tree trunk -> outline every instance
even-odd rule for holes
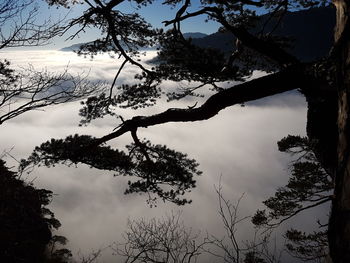
[[[335,181],[335,189],[331,215],[329,226],[329,243],[331,256],[334,263],[350,263],[350,110],[350,33],[349,17],[350,7],[350,0],[333,0],[337,10],[337,24],[335,30],[335,44],[333,54],[336,64],[336,82],[338,89],[338,134],[337,157],[337,163]]]

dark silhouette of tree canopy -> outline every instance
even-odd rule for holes
[[[192,95],[196,96],[196,90],[211,87],[216,93],[210,97],[201,105],[180,109],[171,108],[161,113],[149,116],[137,116],[122,122],[115,131],[100,138],[92,139],[82,136],[69,137],[65,140],[53,140],[36,149],[30,160],[37,162],[38,157],[49,163],[61,161],[63,157],[73,162],[82,162],[103,169],[110,169],[111,161],[101,162],[91,152],[102,157],[107,148],[101,145],[126,133],[130,133],[134,141],[133,150],[135,154],[133,163],[137,168],[137,175],[145,181],[137,184],[136,191],[161,193],[161,199],[164,191],[155,190],[151,177],[156,175],[157,184],[161,184],[161,180],[175,179],[180,181],[198,174],[197,169],[184,169],[184,164],[192,161],[166,148],[153,146],[147,142],[140,141],[137,136],[138,129],[170,122],[189,122],[209,119],[227,107],[294,89],[299,89],[306,97],[308,104],[308,115],[307,134],[315,156],[322,166],[322,171],[310,163],[306,165],[323,181],[316,183],[303,174],[297,179],[313,186],[304,189],[302,200],[311,202],[319,184],[325,184],[323,170],[329,174],[336,190],[332,196],[332,209],[328,231],[328,236],[331,256],[334,262],[350,262],[350,193],[349,114],[350,105],[349,70],[349,16],[350,4],[348,0],[333,0],[337,17],[333,47],[329,55],[315,61],[303,62],[288,51],[285,47],[285,39],[274,35],[274,31],[283,20],[284,16],[288,10],[301,10],[331,3],[326,0],[243,0],[231,1],[201,0],[198,10],[188,12],[191,0],[165,0],[161,3],[175,7],[177,11],[172,19],[163,22],[165,26],[173,26],[167,31],[154,29],[138,14],[126,14],[117,9],[124,0],[82,0],[87,8],[82,16],[71,20],[66,30],[78,26],[78,31],[70,37],[76,37],[89,27],[101,28],[101,38],[82,46],[78,53],[88,55],[107,51],[112,52],[124,59],[109,90],[103,94],[89,98],[85,103],[80,113],[83,118],[82,124],[87,124],[94,119],[112,113],[111,108],[115,106],[136,108],[154,105],[164,92],[161,88],[161,83],[166,80],[178,81],[185,80],[201,82],[197,87],[184,87],[177,92],[168,94],[169,99],[177,99]],[[237,38],[233,53],[228,55],[218,50],[196,47],[190,39],[184,39],[181,30],[181,22],[185,20],[202,14],[208,19],[216,21],[222,25],[221,30],[230,32]],[[160,42],[159,63],[150,69],[138,61],[140,54],[139,48],[153,45]],[[134,77],[139,80],[139,84],[115,86],[116,80],[126,63],[140,68],[143,72]],[[244,80],[257,68],[266,70],[273,73],[260,78],[227,88],[220,86],[220,81]],[[78,144],[73,144],[75,152],[67,154],[61,151],[52,152],[58,143],[63,147],[68,147],[73,137]],[[48,0],[49,4],[70,7],[77,1],[61,0]],[[115,165],[122,165],[117,169],[123,169],[124,154],[107,149],[116,156]],[[295,208],[278,211],[282,216],[287,217],[303,207],[296,205]],[[271,19],[259,24],[257,15],[258,11],[270,14]],[[150,0],[131,0],[139,6],[152,5],[156,1]],[[175,190],[172,200],[179,200],[175,197],[192,186],[192,182],[179,190]],[[169,166],[164,173],[152,169]],[[294,170],[296,178],[300,175],[297,165]],[[297,187],[297,181],[292,181],[290,186]],[[176,162],[177,156],[181,156],[179,166]],[[272,203],[276,201],[273,197],[266,203]],[[260,25],[260,30],[251,30]],[[272,23],[269,27],[264,25]]]
[[[267,224],[272,227],[279,224],[300,212],[306,209],[320,205],[331,200],[332,196],[331,192],[334,188],[331,176],[324,170],[312,151],[312,145],[307,137],[293,136],[289,135],[281,140],[278,144],[280,151],[290,153],[294,155],[298,155],[296,160],[292,163],[291,170],[292,174],[287,185],[278,189],[275,194],[276,195],[263,202],[272,211],[267,215],[263,215],[262,211],[257,212],[257,216],[255,220],[255,224]],[[272,223],[272,221],[280,219],[281,217],[283,219],[278,222]]]
[[[13,172],[6,167],[1,154],[0,159],[0,262],[44,263],[68,263],[72,255],[69,249],[63,248],[67,240],[64,236],[53,235],[53,231],[61,226],[60,222],[55,218],[54,213],[47,208],[52,199],[52,192],[45,189],[37,189],[30,183],[23,181],[19,174]],[[79,99],[90,94],[101,86],[101,84],[88,82],[83,76],[72,77],[66,70],[60,73],[51,73],[45,70],[39,71],[30,66],[26,69],[22,70],[12,68],[10,62],[6,59],[0,59],[0,125],[9,120],[28,111],[39,109],[50,105],[62,103]],[[0,50],[19,47],[40,46],[48,44],[53,37],[59,35],[62,28],[62,21],[50,21],[50,19],[38,23],[39,10],[36,0],[1,0],[0,5]]]
[[[187,158],[185,154],[172,150],[162,145],[152,145],[149,141],[142,142],[135,139],[136,142],[127,146],[127,154],[123,151],[111,149],[111,146],[100,145],[96,147],[90,147],[95,144],[97,139],[87,136],[74,135],[68,137],[64,140],[52,140],[43,144],[35,149],[33,153],[27,160],[23,160],[21,164],[23,168],[29,165],[37,165],[41,163],[47,166],[51,166],[60,163],[72,164],[83,163],[87,164],[94,168],[107,170],[116,172],[115,176],[122,174],[138,178],[136,182],[128,181],[128,187],[125,192],[127,194],[138,192],[151,194],[154,193],[163,200],[168,200],[180,205],[190,202],[190,200],[178,197],[184,195],[186,190],[195,186],[193,175],[199,175],[202,173],[196,169],[198,165],[195,160]],[[147,201],[153,206],[155,198],[150,196]]]
[[[313,144],[307,137],[293,136],[289,135],[278,142],[279,151],[291,154],[295,159],[290,166],[291,176],[287,185],[278,189],[274,196],[263,202],[268,210],[258,210],[252,218],[252,222],[257,226],[261,228],[272,229],[279,226],[283,222],[307,209],[313,208],[320,205],[331,201],[334,188],[333,180],[330,174],[325,171],[316,157],[313,151]],[[304,261],[323,260],[327,255],[328,250],[327,231],[328,222],[321,223],[319,220],[317,222],[320,230],[308,233],[295,229],[289,229],[285,234],[287,241],[286,247],[289,252],[296,257]]]
[[[16,173],[9,171],[3,160],[0,160],[0,199],[1,203],[0,208],[0,260],[3,262],[17,262],[30,263],[53,262],[62,263],[66,262],[71,255],[70,250],[63,248],[61,249],[52,247],[54,243],[65,244],[66,240],[63,236],[52,235],[52,231],[59,228],[62,224],[55,218],[54,213],[47,208],[52,199],[52,192],[45,189],[36,189],[31,184],[23,182]],[[50,251],[47,250],[50,245]]]

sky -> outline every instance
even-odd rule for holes
[[[69,239],[68,247],[74,252],[75,257],[88,254],[93,250],[107,247],[115,242],[121,242],[128,219],[162,217],[174,211],[182,211],[182,218],[186,226],[200,232],[202,236],[208,233],[220,236],[224,233],[223,225],[218,215],[218,201],[214,186],[219,184],[220,178],[225,198],[234,202],[244,193],[239,210],[241,216],[251,215],[259,208],[263,208],[262,201],[271,196],[277,188],[284,185],[288,179],[288,165],[291,160],[289,155],[278,152],[276,142],[288,134],[305,135],[306,115],[306,104],[304,98],[297,93],[291,92],[269,98],[249,103],[244,107],[234,106],[224,110],[210,120],[191,123],[169,123],[139,130],[139,137],[148,139],[155,144],[165,144],[170,148],[186,153],[200,163],[199,169],[204,173],[197,180],[197,187],[185,197],[193,200],[192,204],[181,207],[168,203],[158,202],[157,207],[149,208],[144,195],[123,195],[128,178],[114,177],[111,173],[90,168],[85,165],[70,167],[59,165],[53,168],[38,167],[31,173],[22,177],[28,182],[32,182],[35,186],[52,190],[55,193],[50,207],[62,224],[58,232]],[[99,137],[112,131],[120,121],[112,117],[95,121],[86,127],[78,127],[80,102],[76,102],[27,113],[1,125],[0,144],[3,150],[11,150],[11,155],[17,159],[26,158],[36,146],[52,138],[62,138],[72,134],[87,134]],[[14,65],[26,67],[29,62],[38,69],[45,67],[49,70],[60,72],[69,64],[69,72],[74,73],[88,72],[91,80],[103,79],[111,82],[121,62],[106,55],[99,55],[94,60],[77,56],[73,53],[50,50],[42,51],[0,51],[0,58],[9,58]],[[329,207],[323,207],[304,213],[280,227],[274,234],[279,245],[284,243],[279,234],[290,226],[301,227],[307,230],[314,229],[316,218],[324,219]],[[137,115],[148,115],[163,111],[169,107],[186,107],[194,104],[196,99],[177,102],[169,105],[163,98],[155,107],[135,111],[122,109],[117,111],[127,119]],[[239,227],[237,234],[240,241],[249,239],[253,231],[253,227],[248,220]],[[110,142],[111,146],[121,149],[131,141],[131,136],[126,134]],[[120,82],[129,82],[139,70],[129,65],[122,73]],[[104,252],[99,262],[120,262],[108,247]],[[156,54],[153,50],[141,59],[145,63]],[[178,84],[166,81],[163,88],[176,88]],[[9,166],[15,167],[16,163],[9,155],[6,159]],[[199,262],[207,263],[212,262],[212,258],[206,257]],[[262,76],[263,72],[255,72],[254,77]],[[285,262],[296,262],[294,259]]]
[[[118,6],[118,10],[127,13],[133,13],[138,12],[148,22],[154,26],[154,27],[168,29],[172,26],[164,27],[162,21],[173,19],[180,6],[170,7],[171,6],[161,4],[162,1],[157,1],[153,4],[139,9],[135,3],[131,1],[125,1]],[[61,8],[63,7],[57,8],[56,6],[48,7],[45,1],[41,1],[38,17],[39,19],[43,20],[51,17],[52,21],[58,20],[64,17],[71,18],[75,18],[81,16],[88,6],[84,5],[75,5],[69,9]],[[81,34],[73,40],[65,41],[71,34],[75,33],[74,29],[69,31],[62,37],[55,38],[46,48],[54,49],[58,49],[78,43],[82,43],[94,40],[102,33],[96,29],[88,29],[86,32]],[[199,32],[207,34],[211,34],[217,32],[219,25],[217,22],[211,21],[206,22],[206,16],[202,15],[203,16],[192,17],[181,23],[183,32]],[[199,7],[199,1],[193,1],[193,5],[188,10],[189,12]],[[42,49],[34,47],[30,49]]]

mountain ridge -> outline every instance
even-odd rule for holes
[[[191,38],[192,39],[199,39],[208,36],[207,34],[199,32],[188,32],[183,34],[183,36],[187,39]],[[82,42],[84,43],[79,43],[59,49],[59,51],[66,51],[64,52],[73,51],[78,51],[81,46],[90,43],[94,43],[92,42]],[[154,47],[142,48],[139,50],[156,50],[157,48],[157,46]]]
[[[292,47],[285,49],[299,59],[306,62],[318,59],[324,56],[330,51],[333,41],[333,32],[335,24],[335,9],[331,7],[320,7],[294,12],[287,12],[281,22],[275,30],[273,35],[293,38]],[[234,51],[236,39],[232,33],[226,32],[217,32],[200,39],[193,39],[192,43],[200,47],[218,49],[226,53]],[[264,14],[254,29],[253,28],[250,33],[257,34],[262,26],[268,18],[268,16]],[[272,19],[265,29],[268,33],[274,26],[273,22],[277,22]]]
[[[269,20],[265,29],[267,33],[274,28],[274,36],[292,37],[293,41],[292,46],[285,49],[302,61],[306,62],[321,58],[329,52],[333,42],[333,30],[335,23],[335,9],[331,7],[319,7],[301,11],[291,12],[287,12],[282,20],[276,28],[274,23],[277,18]],[[232,33],[219,31],[209,35],[199,32],[188,32],[183,34],[186,39],[191,38],[191,42],[195,45],[205,48],[212,48],[220,50],[226,53],[231,53],[235,48],[236,39]],[[257,34],[262,26],[268,19],[268,15],[262,15],[255,28],[251,29],[251,33]],[[60,49],[60,51],[77,51],[81,45],[87,43],[79,43]],[[144,48],[140,50],[156,50],[158,46],[154,47]]]

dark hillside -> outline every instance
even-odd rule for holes
[[[317,59],[325,55],[329,52],[333,39],[333,30],[335,23],[335,10],[330,7],[322,7],[296,12],[288,12],[275,30],[273,34],[277,36],[292,37],[292,46],[289,51],[303,61],[309,61]],[[231,33],[218,32],[199,39],[193,39],[192,43],[201,47],[210,47],[221,50],[225,52],[230,52],[233,50],[235,39]],[[256,33],[260,31],[268,16],[262,16],[260,21],[253,31]],[[272,19],[266,26],[264,32],[266,33],[271,31],[275,27],[276,19]]]

